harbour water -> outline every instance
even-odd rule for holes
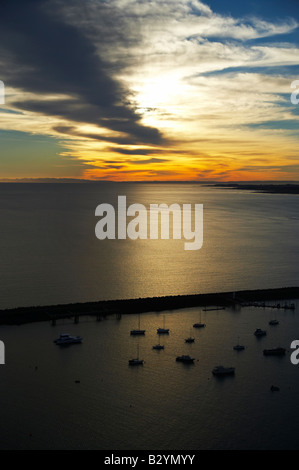
[[[207,324],[205,328],[196,329],[191,326],[200,319],[200,309],[190,309],[140,315],[141,328],[146,330],[144,336],[130,336],[130,330],[138,327],[138,315],[124,315],[119,319],[112,315],[99,322],[89,318],[74,324],[70,321],[62,320],[54,326],[47,322],[1,327],[1,335],[6,347],[6,364],[0,368],[0,388],[1,410],[0,443],[2,449],[169,450],[270,449],[298,449],[299,413],[298,401],[299,385],[299,367],[290,363],[291,343],[299,330],[298,303],[295,310],[249,307],[201,312],[201,321]],[[60,333],[81,334],[84,342],[61,348],[52,342]],[[215,365],[234,366],[235,376],[216,377],[211,374]],[[286,347],[286,356],[263,356],[263,348]],[[159,340],[156,329],[164,325],[170,329],[169,335],[160,335],[164,350],[152,350]],[[176,356],[188,354],[195,359],[193,364],[176,363]],[[145,364],[138,366],[128,366],[129,359],[137,357],[137,349]],[[265,337],[255,338],[255,328],[263,328],[268,332]],[[232,350],[238,342],[246,346],[243,351]],[[267,323],[273,318],[279,319],[279,325],[271,326]],[[192,344],[185,343],[185,338],[191,335],[196,339]],[[270,391],[273,384],[279,391]]]
[[[247,306],[206,311],[197,308],[132,315],[109,315],[101,321],[86,316],[75,325],[71,319],[59,320],[54,326],[46,321],[15,326],[0,325],[0,339],[5,343],[5,365],[0,365],[0,394],[1,406],[0,449],[181,450],[226,449],[298,449],[299,415],[299,367],[291,363],[291,343],[299,338],[298,300],[294,299],[296,309],[291,310]],[[117,299],[299,286],[298,240],[299,235],[298,196],[269,194],[214,188],[200,185],[124,184],[64,185],[0,184],[1,242],[0,284],[1,288],[0,308]],[[117,205],[117,195],[127,195],[128,203],[204,204],[204,245],[199,251],[185,252],[182,240],[98,240],[95,236],[95,207],[103,202]],[[84,342],[60,349],[53,341],[62,333],[81,335]],[[221,378],[213,376],[212,370],[215,365],[235,366],[235,375]],[[263,348],[286,347],[286,354],[281,357],[264,357]],[[164,324],[171,332],[160,337],[164,350],[152,350],[159,340],[156,330]],[[195,359],[193,364],[183,364],[174,360],[180,354],[189,354]],[[131,367],[127,363],[138,352],[144,361],[143,366]],[[138,321],[146,331],[145,336],[130,336],[130,330],[138,327]],[[267,329],[267,336],[260,338],[254,337],[255,328]],[[239,341],[246,346],[243,351],[232,350]],[[207,326],[196,330],[192,325],[200,320]],[[184,339],[192,334],[195,343],[186,344]],[[279,319],[279,325],[269,326],[269,320]],[[279,391],[270,391],[273,384]]]

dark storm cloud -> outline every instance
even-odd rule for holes
[[[137,160],[131,161],[131,163],[144,165],[154,163],[162,163],[169,162],[169,160],[168,159],[152,158],[147,158],[149,159]]]
[[[115,144],[123,145],[140,144],[144,143],[142,136],[142,132],[139,133],[139,135],[131,135],[111,136],[107,136],[99,134],[93,133],[85,133],[77,129],[73,126],[54,126],[53,131],[70,136],[78,138],[85,138],[97,141],[106,142],[112,142]],[[119,129],[114,130],[120,131],[121,128],[124,129],[124,123],[119,122]],[[153,142],[155,135],[155,129],[145,128],[153,131]],[[117,122],[114,122],[110,129],[116,127]],[[36,109],[41,108],[36,102]],[[86,116],[87,120],[85,122],[93,123],[88,120],[88,116]],[[59,109],[57,109],[57,115],[59,115]],[[78,118],[78,121],[82,122],[82,120]],[[65,110],[65,117],[67,113]],[[58,106],[55,107],[58,108]],[[30,109],[30,107],[27,108]]]
[[[155,154],[159,153],[159,150],[151,148],[135,148],[137,149],[121,148],[114,147],[109,149],[112,151],[124,155],[149,155],[153,153]]]
[[[99,45],[95,46],[89,38],[75,25],[65,23],[62,13],[59,17],[59,2],[51,2],[44,0],[12,0],[8,1],[4,0],[1,5],[0,22],[0,49],[1,77],[8,86],[41,95],[57,94],[70,96],[72,99],[18,99],[14,104],[20,109],[63,118],[75,122],[91,123],[124,134],[130,140],[156,144],[161,143],[162,137],[157,129],[143,126],[139,121],[140,117],[129,104],[125,89],[109,74],[109,66],[99,56]]]

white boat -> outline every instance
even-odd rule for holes
[[[66,334],[61,334],[59,338],[53,341],[58,345],[66,345],[78,343],[81,343],[83,339],[81,336],[72,336],[68,334],[64,333]]]
[[[235,373],[235,369],[236,368],[232,367],[216,366],[212,371],[213,375],[232,375]]]

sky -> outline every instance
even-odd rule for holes
[[[294,81],[299,80],[299,21],[298,0],[235,1],[231,0],[67,0],[1,0],[0,19],[0,79],[4,85],[0,90],[0,181],[57,178],[127,181],[299,181],[299,105],[291,102],[291,96],[299,87],[290,88]]]

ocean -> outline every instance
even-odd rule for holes
[[[285,287],[299,285],[298,254],[299,227],[298,196],[289,194],[268,194],[211,187],[197,184],[145,184],[139,183],[55,184],[34,184],[0,184],[0,204],[1,224],[0,241],[1,253],[0,282],[1,288],[0,309],[23,306],[44,305],[102,300],[230,291],[248,289]],[[201,250],[184,250],[185,239],[155,240],[150,239],[100,240],[95,236],[95,228],[99,218],[95,216],[96,206],[107,203],[117,208],[118,196],[126,196],[128,205],[141,204],[148,209],[150,204],[192,204],[203,204],[203,244]]]
[[[298,450],[299,414],[299,367],[291,362],[291,343],[299,338],[298,300],[294,298],[295,310],[283,309],[283,301],[280,308],[273,308],[271,301],[264,306],[240,306],[223,310],[198,308],[130,315],[109,315],[100,322],[91,317],[82,317],[76,325],[71,319],[58,320],[55,326],[47,322],[0,326],[0,338],[5,345],[5,364],[0,366],[0,396],[1,404],[0,449],[29,450],[160,450],[289,449]],[[48,305],[101,300],[218,292],[299,286],[298,240],[299,230],[298,196],[260,193],[195,184],[159,184],[107,183],[85,184],[0,184],[1,244],[0,286],[0,309],[22,306]],[[201,250],[184,250],[184,240],[118,240],[100,240],[95,236],[96,206],[106,203],[116,207],[119,195],[126,195],[128,204],[203,204],[203,244]],[[62,333],[81,335],[84,341],[62,349],[53,342]],[[213,375],[212,370],[215,365],[235,366],[235,375],[220,378]],[[280,357],[265,357],[262,350],[284,346],[286,354]],[[156,330],[165,324],[170,333],[159,337],[164,350],[151,349],[159,340]],[[177,363],[176,356],[188,354],[195,358],[192,364]],[[127,362],[138,354],[144,361],[144,365],[130,367]],[[131,336],[129,331],[139,326],[145,329],[145,336]],[[258,338],[253,334],[256,328],[266,329],[266,337]],[[207,325],[201,329],[192,328],[199,318]],[[244,351],[234,351],[233,346],[239,342],[245,346]],[[194,343],[185,344],[185,337],[194,336]],[[268,324],[273,317],[280,322],[275,327]]]

